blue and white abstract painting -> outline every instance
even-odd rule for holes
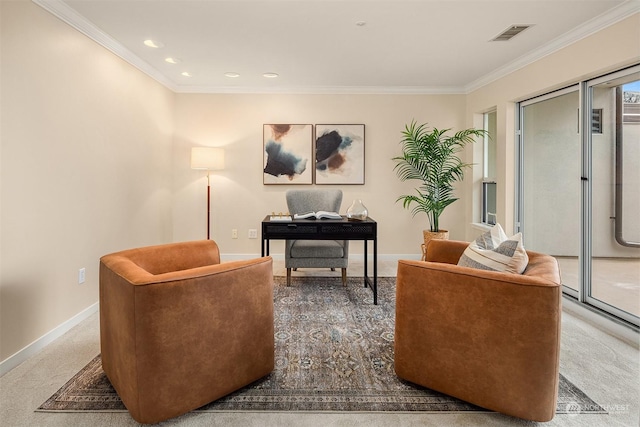
[[[365,168],[364,155],[364,147],[365,137],[363,124],[355,125],[325,125],[319,124],[314,127],[316,131],[315,142],[315,184],[364,184],[364,172]]]
[[[313,174],[311,165],[312,161],[312,125],[278,124],[264,124],[263,129],[264,155],[263,184],[312,184]]]

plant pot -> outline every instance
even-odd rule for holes
[[[427,247],[429,242],[433,239],[437,239],[448,240],[449,238],[449,230],[442,230],[435,232],[428,230],[423,230],[423,234],[424,242],[421,246],[422,248],[422,261],[426,260]]]

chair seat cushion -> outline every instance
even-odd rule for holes
[[[295,240],[291,248],[291,258],[342,258],[344,255],[344,249],[341,243],[335,240]]]

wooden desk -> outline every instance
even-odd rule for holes
[[[368,218],[362,221],[349,221],[344,217],[338,220],[323,219],[319,220],[315,219],[294,220],[290,222],[270,221],[270,216],[266,216],[262,223],[262,246],[261,250],[262,256],[269,255],[269,240],[360,240],[364,241],[364,286],[372,288],[374,305],[377,305],[377,224],[375,220]],[[368,277],[368,241],[373,241],[373,278]]]

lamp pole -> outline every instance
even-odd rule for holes
[[[210,240],[211,236],[210,220],[211,210],[211,194],[210,175],[211,171],[220,170],[224,170],[224,149],[217,147],[193,147],[191,151],[191,168],[194,169],[207,170],[207,240]]]
[[[210,172],[211,171],[207,170],[207,240],[210,240]]]

